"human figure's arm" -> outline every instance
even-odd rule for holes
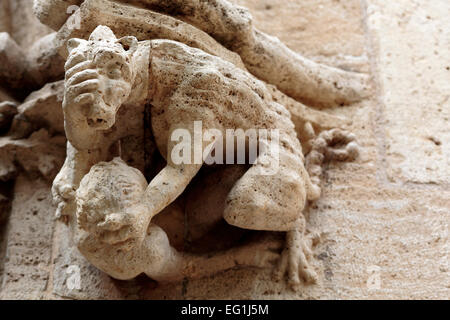
[[[62,168],[56,177],[53,183],[52,188],[53,201],[57,206],[57,210],[56,215],[58,218],[62,216],[67,215],[70,210],[67,210],[70,205],[73,201],[75,197],[75,193],[84,175],[88,173],[92,165],[102,160],[101,159],[101,154],[99,150],[83,151],[78,150],[73,147],[70,142],[67,142],[67,152],[66,159]]]

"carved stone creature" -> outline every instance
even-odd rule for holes
[[[320,197],[320,187],[313,183],[304,165],[304,158],[296,130],[307,132],[314,138],[314,130],[309,122],[302,128],[295,128],[288,110],[274,99],[276,90],[245,71],[222,59],[178,42],[167,40],[138,41],[133,37],[117,38],[108,27],[98,26],[88,40],[72,39],[68,42],[69,56],[66,65],[66,85],[63,106],[66,134],[69,141],[66,163],[55,180],[53,190],[59,213],[68,213],[76,211],[82,240],[78,241],[80,250],[93,264],[116,278],[128,279],[144,272],[157,279],[171,280],[176,277],[180,264],[175,262],[177,254],[171,249],[163,232],[151,224],[152,218],[178,197],[201,168],[203,163],[175,163],[170,155],[176,144],[170,137],[174,130],[183,129],[195,137],[195,121],[202,121],[202,133],[213,128],[226,136],[226,129],[268,129],[279,130],[279,142],[267,137],[257,136],[268,147],[258,154],[257,160],[235,185],[227,197],[224,218],[230,224],[249,230],[287,231],[287,246],[282,255],[278,275],[288,274],[291,285],[300,284],[300,276],[310,283],[316,280],[316,275],[308,263],[311,242],[305,235],[305,219],[302,212],[307,201]],[[110,149],[124,138],[131,136],[140,137],[143,132],[143,108],[150,104],[153,134],[159,151],[166,159],[167,165],[148,185],[142,175],[116,160],[110,163],[98,163],[108,160]],[[321,137],[307,161],[315,173],[325,157],[351,161],[358,153],[353,136],[339,130],[331,130]],[[260,174],[265,164],[277,161],[280,165],[275,175]],[[267,259],[252,260],[255,266],[265,266]],[[330,147],[340,143],[342,148],[336,151]],[[203,150],[211,143],[203,141]],[[216,272],[217,268],[210,267],[210,273]],[[161,274],[161,270],[167,270],[170,274]]]

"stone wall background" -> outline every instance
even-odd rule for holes
[[[315,250],[316,260],[315,265],[320,277],[319,285],[302,287],[299,292],[290,291],[283,282],[272,282],[269,271],[231,270],[211,278],[168,285],[159,285],[143,276],[131,282],[115,281],[90,266],[71,245],[66,225],[53,219],[54,211],[50,199],[50,182],[39,175],[21,173],[8,188],[15,188],[10,217],[0,230],[0,298],[5,299],[94,299],[98,298],[189,299],[203,298],[222,299],[352,299],[426,299],[450,297],[449,245],[450,195],[450,22],[450,3],[446,0],[403,0],[393,1],[371,0],[233,0],[252,10],[257,27],[279,38],[294,50],[312,59],[350,70],[367,72],[372,75],[374,90],[373,98],[355,105],[328,111],[353,118],[352,129],[357,135],[364,154],[354,163],[328,164],[323,179],[323,196],[309,211],[310,227],[323,233],[324,239]],[[3,0],[0,4],[0,31],[7,31],[25,51],[40,37],[50,32],[31,15],[31,0]],[[72,270],[70,266],[78,266],[81,273],[81,290],[70,289]]]

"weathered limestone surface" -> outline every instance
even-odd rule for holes
[[[39,22],[33,12],[33,0],[4,0],[1,2],[5,2],[5,8],[9,9],[9,26],[10,34],[23,49],[28,50],[33,44],[37,40],[43,36],[51,32],[51,29]]]
[[[232,2],[249,8],[257,23],[257,27],[268,34],[276,36],[291,49],[317,61],[348,70],[365,72],[369,71],[367,53],[364,46],[365,42],[364,25],[361,15],[362,10],[360,1],[333,1],[323,0],[313,1],[251,0],[233,0]]]
[[[118,299],[133,298],[134,291],[140,290],[139,286],[133,285],[133,282],[128,283],[115,280],[96,268],[81,255],[72,239],[71,231],[67,225],[63,224],[57,224],[55,231],[54,244],[53,249],[55,255],[53,261],[53,286],[51,294],[58,298],[81,299]],[[79,271],[79,288],[76,282],[71,285],[72,281],[77,281],[77,271]],[[127,291],[127,286],[130,287]],[[137,298],[135,294],[134,298]]]
[[[47,297],[46,292],[49,288],[50,275],[52,271],[51,259],[52,254],[54,222],[53,215],[54,208],[51,203],[51,197],[48,191],[47,183],[39,179],[30,179],[21,175],[17,180],[14,192],[15,197],[12,206],[13,207],[6,230],[7,244],[6,252],[2,252],[2,260],[3,270],[1,299],[41,299]]]
[[[3,31],[0,35],[0,75],[2,80],[0,83],[1,86],[6,87],[13,89],[17,89],[23,85],[25,74],[25,55],[23,51],[9,34]]]
[[[450,21],[448,17],[450,13],[450,7],[447,1],[412,2],[408,1],[398,1],[386,3],[383,1],[367,0],[367,28],[372,40],[376,61],[374,61],[374,73],[379,85],[379,99],[381,115],[380,142],[386,145],[387,175],[391,182],[406,182],[422,184],[450,184],[450,58],[449,52],[450,42]]]
[[[322,233],[322,241],[315,249],[313,266],[319,276],[318,285],[302,287],[298,292],[291,291],[283,281],[274,282],[269,271],[231,270],[210,278],[166,285],[156,283],[144,277],[127,282],[113,280],[90,265],[74,248],[66,225],[53,220],[55,209],[50,203],[50,183],[42,181],[43,172],[48,172],[49,181],[53,171],[30,168],[31,177],[21,174],[16,180],[14,190],[15,197],[8,221],[0,230],[0,298],[15,298],[91,299],[100,298],[185,299],[193,298],[314,299],[384,299],[439,298],[446,299],[450,296],[449,235],[450,208],[449,167],[449,74],[449,2],[445,0],[428,1],[328,0],[260,0],[233,0],[251,9],[257,28],[278,37],[292,49],[310,58],[350,70],[371,72],[376,91],[371,99],[352,106],[328,111],[352,118],[351,130],[356,133],[364,154],[354,163],[331,164],[324,170],[322,186],[324,196],[309,209],[309,228]],[[29,132],[22,140],[2,141],[2,146],[30,154],[50,151],[29,151]],[[81,269],[81,289],[69,289],[67,284],[72,274],[68,268],[73,265]],[[183,227],[184,218],[175,205],[165,211]],[[2,20],[0,5],[0,31],[11,31],[10,22]],[[191,245],[176,234],[176,248]],[[34,41],[12,36],[21,46]],[[190,191],[196,192],[203,187],[197,180]],[[28,103],[38,107],[41,102],[30,98]],[[46,98],[52,105],[57,99],[51,94]],[[64,152],[62,145],[50,153]],[[41,28],[41,36],[49,32],[46,28]],[[192,223],[198,221],[193,209]]]
[[[32,81],[39,87],[47,83],[63,79],[65,59],[60,55],[53,43],[56,36],[56,32],[53,32],[37,40],[27,52],[27,70]]]

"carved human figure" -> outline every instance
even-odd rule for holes
[[[247,245],[235,248],[222,252],[217,252],[213,255],[196,255],[179,252],[171,246],[165,232],[155,224],[148,222],[150,211],[146,202],[142,201],[148,185],[144,176],[140,171],[129,166],[118,157],[109,162],[102,162],[93,166],[88,174],[83,178],[76,194],[77,213],[77,228],[75,234],[76,241],[81,252],[88,260],[100,269],[117,279],[128,280],[144,273],[153,279],[159,281],[180,281],[187,277],[192,278],[204,277],[222,271],[236,267],[250,267],[267,268],[272,266],[280,256],[275,252],[279,249],[279,242],[270,240],[254,241]]]
[[[74,210],[75,189],[82,200],[86,184],[80,182],[94,164],[106,160],[108,149],[116,142],[130,133],[134,123],[141,121],[142,113],[133,113],[133,106],[151,104],[152,128],[158,149],[167,162],[166,167],[152,180],[136,203],[142,203],[143,207],[131,214],[122,207],[122,212],[103,212],[102,205],[89,207],[86,212],[78,201],[77,209],[80,226],[93,235],[95,231],[81,217],[93,215],[92,223],[110,231],[104,240],[116,249],[132,253],[137,244],[141,245],[153,217],[178,197],[201,168],[203,163],[175,163],[170,155],[176,143],[170,138],[173,131],[181,128],[195,137],[194,122],[201,121],[203,131],[214,129],[226,136],[225,129],[275,129],[279,131],[279,144],[264,137],[267,148],[259,154],[257,160],[232,189],[227,198],[224,218],[230,224],[246,229],[288,232],[287,246],[282,256],[279,275],[287,272],[292,285],[300,284],[300,276],[308,282],[316,281],[316,275],[308,263],[310,252],[305,234],[305,219],[302,212],[307,201],[320,197],[320,187],[311,182],[311,178],[305,168],[302,148],[287,109],[272,98],[271,92],[264,83],[245,71],[219,58],[177,42],[167,40],[137,41],[133,36],[117,39],[109,28],[100,25],[91,35],[89,40],[71,39],[68,44],[70,54],[66,64],[66,85],[63,105],[66,133],[69,141],[67,159],[54,184],[53,191],[61,212]],[[353,158],[358,154],[353,136],[338,130],[329,132],[322,149],[317,148],[308,163],[317,168],[326,153],[329,157]],[[114,277],[129,278],[127,270],[122,269],[123,276],[106,268],[111,257],[106,254],[90,260]],[[271,160],[279,162],[279,168],[275,175],[261,175],[261,169]],[[328,146],[342,141],[344,148],[336,151]],[[123,194],[111,195],[120,204]],[[272,150],[279,147],[276,160]],[[143,185],[143,180],[136,179],[135,184]],[[203,141],[203,150],[211,142]],[[115,117],[125,107],[126,112]],[[129,239],[141,239],[136,242]]]

